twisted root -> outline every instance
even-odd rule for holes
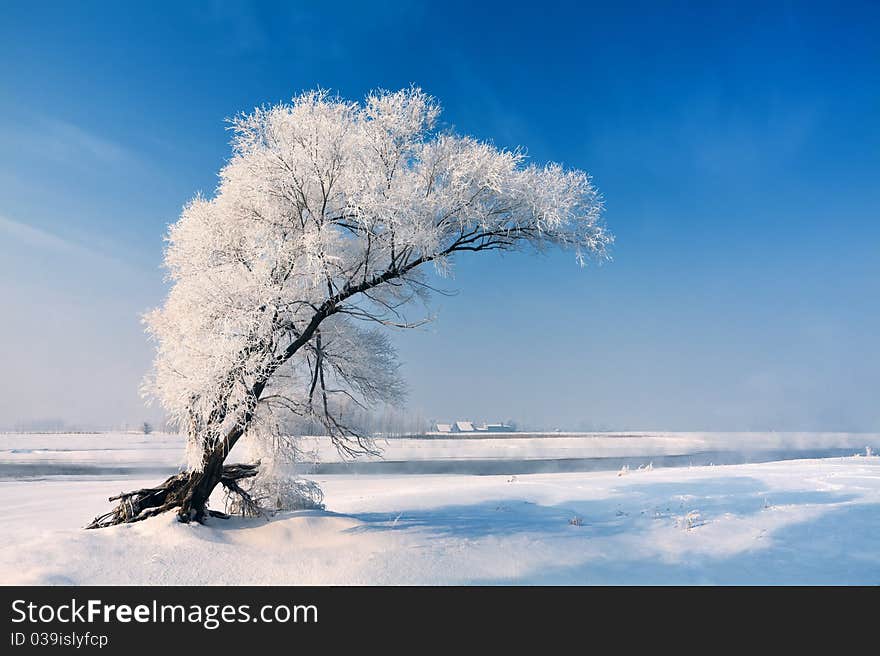
[[[95,518],[86,528],[93,529],[140,521],[177,508],[180,521],[200,520],[205,516],[228,518],[228,514],[203,507],[192,509],[193,492],[200,486],[204,486],[204,472],[181,472],[167,479],[157,487],[141,489],[122,493],[108,499],[119,502],[111,511]],[[259,515],[260,511],[258,503],[239,485],[238,481],[256,476],[259,463],[224,465],[217,483],[222,484],[228,493],[241,496],[241,506],[249,515]]]

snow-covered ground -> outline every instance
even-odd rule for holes
[[[107,496],[159,481],[158,475],[56,475],[0,480],[0,535],[0,583],[51,584],[284,584],[444,584],[469,583],[634,584],[701,583],[880,584],[880,458],[872,455],[753,464],[503,476],[439,475],[318,475],[326,496],[327,510],[279,514],[271,520],[214,520],[207,526],[181,525],[168,515],[131,525],[95,531],[81,531],[81,526],[108,507]],[[166,436],[116,436],[106,437],[97,449],[99,436],[70,436],[64,450],[45,436],[0,436],[0,464],[36,458],[103,463],[169,466],[179,460],[179,440]],[[601,438],[511,438],[505,445],[516,439],[547,441],[529,446],[529,457],[591,457],[561,440]],[[876,442],[876,436],[835,437],[834,445],[853,444],[853,454]],[[663,440],[701,440],[693,435],[643,437],[645,450],[674,444]],[[483,447],[459,444],[466,456],[481,457]],[[629,438],[604,436],[605,441],[629,450],[638,444],[612,441]],[[397,449],[447,448],[398,443]],[[827,438],[811,438],[810,446],[829,443]]]

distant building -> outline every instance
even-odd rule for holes
[[[516,428],[511,425],[503,423],[485,423],[478,425],[473,421],[459,420],[452,423],[438,423],[434,424],[432,432],[441,434],[458,433],[483,433],[487,432],[496,433],[509,433],[516,432]]]
[[[511,426],[506,424],[500,423],[496,423],[492,424],[487,424],[480,429],[489,432],[515,432],[515,429]]]

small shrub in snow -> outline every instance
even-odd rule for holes
[[[693,510],[682,516],[676,518],[676,526],[684,530],[691,530],[705,523],[698,510]]]
[[[275,511],[288,510],[324,510],[323,492],[317,482],[307,479],[292,478],[269,481],[262,490],[270,508]]]
[[[569,525],[576,526],[583,526],[583,520],[582,518],[578,516],[574,516],[568,520]]]
[[[226,496],[226,512],[233,515],[251,516],[282,511],[311,510],[324,510],[323,492],[316,482],[291,475],[276,475],[266,476],[257,475],[244,490],[248,496],[233,493]]]

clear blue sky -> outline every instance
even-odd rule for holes
[[[54,3],[6,1],[0,16],[0,359],[0,427],[55,417],[79,424],[118,424],[157,415],[143,408],[136,389],[151,357],[138,314],[161,301],[164,291],[160,264],[164,229],[198,190],[211,191],[228,150],[224,117],[319,85],[356,99],[372,88],[418,84],[442,101],[446,123],[509,148],[523,144],[537,163],[552,160],[589,171],[606,198],[608,224],[617,236],[613,263],[580,271],[570,255],[485,257],[460,260],[453,286],[460,294],[434,302],[440,317],[430,328],[398,338],[411,391],[409,407],[427,418],[508,419],[543,427],[690,430],[880,430],[880,257],[880,6],[876,3],[603,3],[414,3],[254,3]]]

